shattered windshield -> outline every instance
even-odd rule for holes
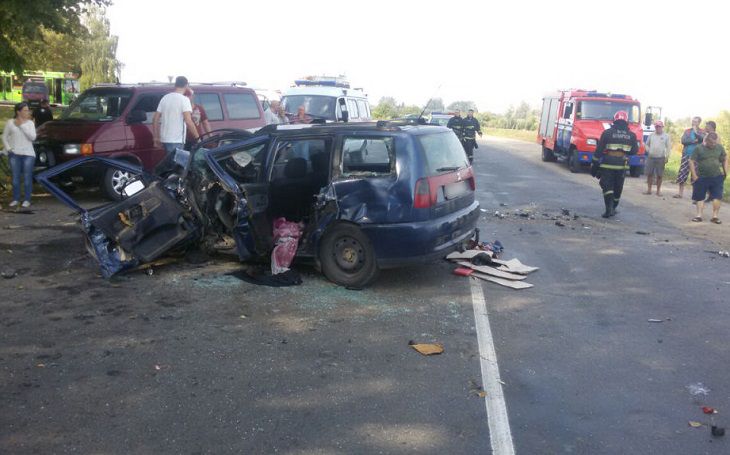
[[[111,121],[120,116],[124,110],[131,97],[131,92],[127,90],[115,90],[111,91],[91,90],[85,92],[67,109],[63,113],[61,117],[62,120]]]

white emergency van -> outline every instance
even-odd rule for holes
[[[330,122],[371,121],[371,114],[367,95],[360,88],[351,88],[348,82],[339,77],[311,77],[309,78],[295,81],[295,86],[284,91],[281,101],[287,114],[294,116],[300,107],[304,108],[305,113],[314,118]]]

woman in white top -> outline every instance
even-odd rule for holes
[[[31,120],[31,113],[27,103],[21,102],[14,106],[15,118],[7,121],[2,136],[3,147],[8,154],[12,175],[13,199],[9,207],[17,207],[21,196],[21,176],[24,181],[24,199],[22,203],[23,208],[29,208],[33,184],[33,172],[36,155],[32,143],[36,137],[35,123]]]

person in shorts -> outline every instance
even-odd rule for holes
[[[684,189],[689,173],[689,163],[691,154],[697,145],[702,143],[705,135],[705,133],[699,126],[701,123],[701,117],[693,117],[691,124],[691,128],[685,130],[681,138],[681,142],[683,146],[683,151],[679,170],[676,182],[679,186],[678,194],[672,196],[675,198],[683,198]]]
[[[715,132],[707,134],[702,144],[697,145],[690,158],[689,166],[693,188],[692,198],[695,202],[697,210],[696,215],[691,221],[696,222],[702,222],[705,198],[708,193],[712,203],[712,215],[711,222],[720,225],[719,212],[724,189],[724,182],[728,172],[728,158],[723,146],[717,143],[718,136]]]
[[[647,175],[647,180],[648,190],[643,194],[652,195],[652,186],[654,182],[654,178],[656,178],[656,195],[661,197],[661,188],[665,167],[671,152],[671,137],[663,131],[664,125],[662,121],[657,121],[655,124],[655,132],[649,135],[646,142],[647,159],[645,166],[645,171]]]

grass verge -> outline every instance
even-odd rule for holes
[[[492,128],[484,128],[484,134],[491,136],[502,137],[514,139],[521,140],[534,143],[536,141],[537,131],[521,130],[510,129]]]

